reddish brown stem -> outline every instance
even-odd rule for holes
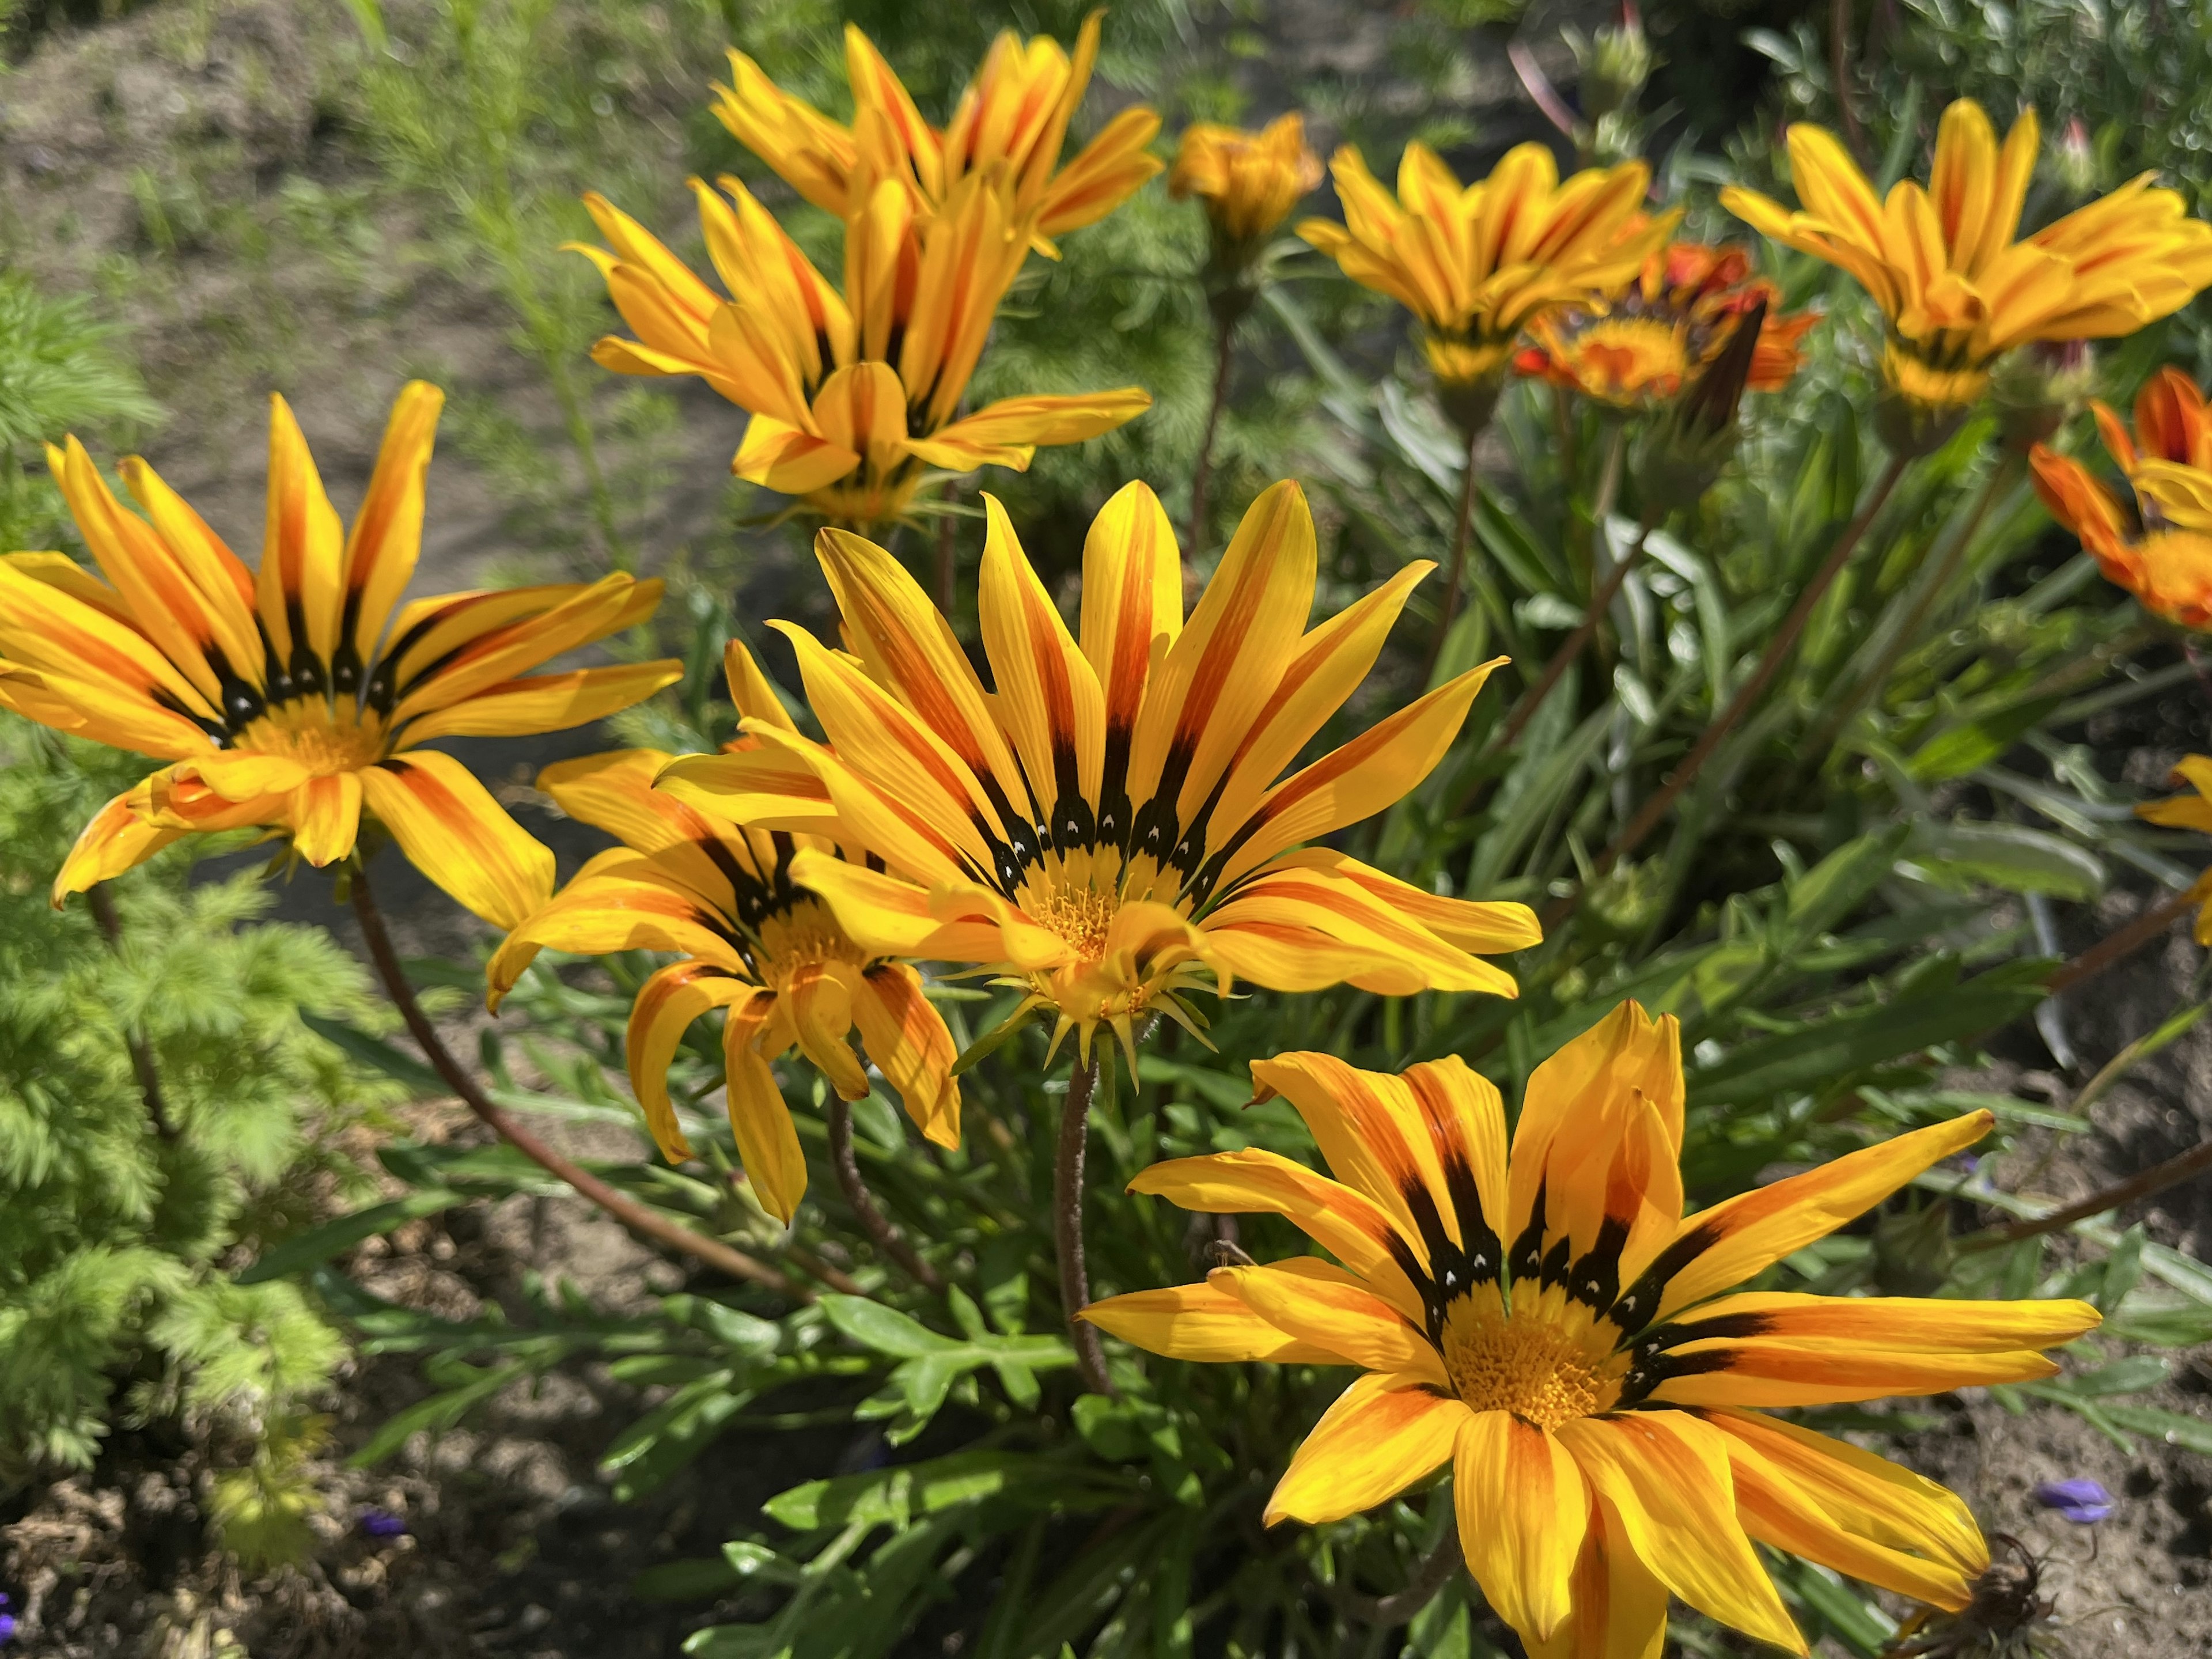
[[[177,1133],[168,1113],[151,1049],[142,1030],[133,1029],[125,1034],[125,1046],[137,1085],[156,1134],[164,1140],[174,1140]],[[119,917],[104,883],[96,883],[87,890],[88,903],[99,929],[111,948],[120,953],[122,937]]]
[[[1844,125],[1846,140],[1851,153],[1863,163],[1867,155],[1865,132],[1851,100],[1849,82],[1850,69],[1849,40],[1851,19],[1850,0],[1831,0],[1830,64],[1835,97]]]
[[[1097,1328],[1076,1317],[1090,1301],[1083,1228],[1083,1202],[1089,1112],[1100,1073],[1096,1051],[1088,1060],[1079,1060],[1072,1071],[1057,1136],[1054,1188],[1054,1236],[1062,1300],[1080,1376],[1090,1390],[1113,1397],[1116,1392],[1109,1378]]]
[[[1566,672],[1587,647],[1642,551],[1652,526],[1648,520],[1640,525],[1636,538],[1594,595],[1583,621],[1555,652],[1535,684],[1522,696],[1500,734],[1499,746],[1511,748]]]
[[[2103,1188],[2081,1200],[2043,1216],[2016,1220],[1993,1227],[1979,1236],[1994,1243],[2010,1243],[2056,1231],[2077,1222],[2158,1194],[2212,1169],[2212,1141],[2207,1141],[2134,1176]]]
[[[2136,917],[2053,971],[2045,981],[2054,996],[2075,988],[2106,970],[2164,935],[2176,921],[2204,900],[2209,876],[2143,911]]]
[[[1762,697],[1798,642],[1815,608],[1843,570],[1875,517],[1892,494],[1910,458],[1893,456],[1863,507],[1851,520],[1765,647],[1754,670],[1670,775],[1646,800],[1639,811],[1595,860],[1594,873],[1603,875],[1644,842],[1659,824],[1721,744]],[[1578,894],[1561,902],[1544,920],[1548,927],[1572,911]]]
[[[943,1278],[923,1259],[878,1206],[859,1169],[854,1147],[851,1105],[832,1091],[825,1109],[832,1163],[841,1190],[862,1227],[880,1250],[896,1261],[908,1276],[933,1292],[943,1290]]]
[[[1233,362],[1234,324],[1216,317],[1216,358],[1210,404],[1194,472],[1190,511],[1183,551],[1186,585],[1191,580],[1195,562],[1203,550],[1206,519],[1206,514],[1214,447],[1219,422],[1225,407]]]
[[[641,1237],[674,1249],[732,1277],[757,1283],[795,1301],[811,1304],[813,1294],[769,1264],[694,1231],[623,1194],[537,1139],[490,1100],[451,1053],[421,1007],[392,942],[362,865],[356,863],[349,873],[353,907],[373,963],[417,1046],[449,1089],[500,1138]]]
[[[1425,690],[1431,682],[1456,612],[1478,484],[1475,451],[1481,430],[1479,427],[1468,434],[1461,490],[1457,502],[1455,528],[1447,568],[1440,617],[1422,672],[1421,685]]]

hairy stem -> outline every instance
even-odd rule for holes
[[[1462,1562],[1463,1555],[1456,1526],[1448,1526],[1443,1539],[1416,1567],[1407,1586],[1397,1593],[1376,1598],[1346,1591],[1340,1599],[1345,1613],[1366,1623],[1389,1628],[1406,1624],[1429,1605],[1443,1589]]]
[[[2212,894],[2212,872],[2191,886],[2143,910],[2136,917],[2054,970],[2045,981],[2053,996],[2066,992],[2094,977],[2164,935],[2174,922]]]
[[[1636,538],[1593,597],[1583,621],[1554,653],[1536,682],[1524,693],[1499,735],[1498,746],[1510,749],[1557,684],[1589,643],[1643,550],[1654,524],[1648,512],[1639,525]]]
[[[1468,434],[1462,485],[1457,502],[1454,533],[1449,553],[1439,621],[1421,674],[1421,686],[1425,690],[1432,679],[1456,611],[1478,485],[1475,451],[1481,430],[1479,427]]]
[[[1200,550],[1206,522],[1206,513],[1213,452],[1219,421],[1225,407],[1233,361],[1233,323],[1216,317],[1216,357],[1210,403],[1194,467],[1189,517],[1184,542],[1183,556],[1187,579]]]
[[[1722,743],[1765,694],[1796,645],[1818,605],[1847,563],[1874,520],[1890,496],[1911,458],[1893,455],[1861,509],[1851,520],[1765,649],[1753,672],[1668,779],[1648,799],[1635,817],[1604,849],[1594,864],[1594,873],[1603,875],[1644,842],[1660,823]],[[1571,911],[1580,894],[1565,900],[1544,919],[1548,928]]]
[[[1054,1236],[1062,1300],[1081,1378],[1088,1389],[1111,1396],[1116,1393],[1107,1375],[1100,1334],[1095,1327],[1075,1317],[1090,1300],[1083,1232],[1083,1200],[1089,1112],[1099,1076],[1099,1061],[1095,1049],[1090,1060],[1078,1061],[1073,1069],[1059,1126],[1054,1175]]]
[[[142,1030],[133,1029],[125,1034],[125,1043],[135,1078],[151,1121],[160,1139],[173,1141],[177,1132],[168,1113],[150,1048]],[[110,947],[119,953],[121,949],[121,929],[119,917],[104,883],[97,883],[86,890],[88,905],[95,922]]]
[[[772,1266],[696,1231],[628,1197],[543,1143],[497,1107],[451,1053],[421,1007],[394,948],[362,864],[356,863],[349,874],[353,907],[373,963],[414,1040],[447,1087],[500,1138],[641,1237],[668,1246],[732,1277],[757,1283],[797,1302],[811,1303],[814,1295]]]
[[[878,1206],[859,1169],[854,1148],[851,1104],[832,1090],[825,1109],[830,1154],[838,1184],[848,1203],[877,1248],[896,1261],[908,1276],[931,1291],[942,1291],[943,1279],[918,1253]]]

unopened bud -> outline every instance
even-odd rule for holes
[[[1737,417],[1742,395],[1750,378],[1768,306],[1763,296],[1741,314],[1723,349],[1646,434],[1638,455],[1637,480],[1639,496],[1649,509],[1668,512],[1692,507],[1709,489],[1735,451],[1740,434]]]
[[[2072,118],[2052,142],[2053,171],[2068,197],[2083,199],[2098,193],[2099,169],[2088,131],[2080,117]]]
[[[2095,374],[2094,357],[2087,341],[2030,343],[2007,355],[1991,374],[1990,394],[1999,413],[2002,439],[2008,447],[2023,453],[2037,443],[2046,441],[2094,388]]]
[[[1624,5],[1620,24],[1599,28],[1586,44],[1570,38],[1581,69],[1579,91],[1583,118],[1596,127],[1611,113],[1632,112],[1657,62],[1642,27],[1639,10],[1632,4]]]

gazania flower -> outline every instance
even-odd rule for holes
[[[2166,827],[2188,829],[2212,835],[2212,757],[2192,755],[2185,757],[2173,771],[2172,781],[2191,785],[2197,793],[2138,805],[2136,813],[2146,820]],[[2192,894],[2203,900],[2195,925],[2195,936],[2199,945],[2212,945],[2212,872],[2209,872],[2197,882]]]
[[[1064,168],[1059,165],[1068,125],[1087,88],[1098,52],[1102,14],[1094,12],[1081,27],[1073,60],[1056,41],[1041,35],[1024,41],[1011,29],[999,35],[942,132],[925,121],[894,70],[856,26],[846,27],[847,64],[856,115],[848,128],[775,84],[753,60],[732,50],[732,86],[715,88],[715,112],[725,126],[807,200],[848,220],[867,208],[877,180],[901,180],[924,219],[945,209],[966,179],[994,171],[1003,173],[1013,217],[1048,255],[1051,239],[1101,220],[1161,168],[1146,149],[1160,127],[1157,113],[1141,105],[1122,111]]]
[[[127,870],[187,833],[253,826],[288,838],[293,854],[320,867],[352,853],[366,810],[428,877],[488,921],[511,927],[550,893],[555,860],[455,758],[421,745],[445,737],[529,735],[580,725],[636,702],[681,676],[670,659],[531,676],[527,671],[642,621],[658,603],[661,583],[613,574],[597,582],[466,592],[398,604],[419,556],[426,471],[442,394],[416,381],[396,401],[368,493],[349,534],[342,530],[289,406],[273,397],[266,540],[258,572],[250,570],[143,459],[127,458],[118,469],[146,517],[118,504],[80,443],[48,450],[50,465],[100,572],[96,577],[59,553],[17,553],[0,560],[0,704],[44,724],[172,763],[108,804],[88,824],[55,881],[55,901]]]
[[[724,1008],[728,1114],[743,1164],[763,1206],[787,1224],[806,1189],[806,1164],[769,1063],[795,1047],[847,1101],[865,1097],[871,1086],[848,1034],[857,1027],[872,1060],[928,1139],[950,1148],[959,1144],[959,1103],[951,1037],[914,969],[856,947],[818,899],[793,885],[787,864],[798,847],[836,860],[834,842],[743,828],[704,805],[652,787],[671,757],[636,749],[561,763],[543,771],[538,784],[571,817],[612,833],[624,844],[594,856],[560,894],[516,927],[487,968],[495,1008],[543,947],[591,955],[641,948],[681,957],[648,979],[635,1002],[627,1037],[629,1074],[656,1143],[672,1163],[693,1156],[671,1103],[665,1073],[687,1028],[708,1011]],[[732,694],[743,715],[788,734],[790,720],[744,648],[732,642],[726,658]]]
[[[1820,319],[1817,313],[1782,313],[1780,291],[1772,283],[1752,275],[1749,257],[1741,247],[1677,241],[1648,258],[1632,285],[1597,310],[1570,307],[1538,316],[1527,331],[1532,343],[1516,355],[1516,370],[1617,406],[1634,408],[1668,400],[1724,349],[1740,319],[1765,303],[1747,384],[1752,391],[1772,391],[1787,385],[1802,363],[1798,339]]]
[[[1177,1358],[1352,1365],[1363,1370],[1297,1451],[1267,1506],[1267,1520],[1325,1523],[1380,1504],[1449,1462],[1466,1561],[1492,1605],[1541,1659],[1652,1655],[1660,1648],[1669,1593],[1720,1621],[1802,1654],[1806,1649],[1752,1547],[1753,1540],[1942,1607],[1965,1607],[1989,1553],[1965,1504],[1946,1490],[1856,1448],[1767,1415],[1765,1410],[2041,1377],[2057,1370],[2039,1350],[2094,1328],[2099,1315],[2081,1302],[2008,1303],[1724,1291],[1844,1224],[1991,1127],[1986,1111],[1907,1134],[1684,1218],[1679,1169],[1684,1097],[1677,1024],[1626,1004],[1535,1070],[1510,1145],[1498,1090],[1455,1058],[1377,1075],[1321,1054],[1289,1054],[1252,1066],[1262,1097],[1281,1093],[1302,1115],[1336,1179],[1260,1148],[1156,1164],[1131,1185],[1196,1211],[1284,1215],[1335,1256],[1214,1270],[1203,1283],[1107,1298],[1083,1317],[1140,1347]]]
[[[1440,897],[1310,842],[1382,810],[1419,783],[1446,751],[1493,662],[1458,677],[1279,782],[1275,780],[1364,678],[1423,563],[1413,564],[1346,612],[1306,629],[1316,577],[1313,522],[1296,486],[1282,483],[1254,503],[1186,626],[1177,544],[1156,496],[1129,484],[1103,509],[1085,543],[1079,646],[993,500],[981,572],[981,622],[996,692],[986,691],[946,622],[890,555],[857,537],[825,530],[817,549],[842,612],[847,655],[787,625],[826,747],[756,720],[761,754],[679,761],[670,775],[723,799],[732,818],[800,830],[831,819],[859,863],[801,850],[790,865],[793,881],[820,895],[847,934],[872,953],[996,966],[1028,994],[1021,1010],[1051,1009],[1085,1054],[1102,1021],[1130,1043],[1133,1023],[1153,1010],[1192,1023],[1183,996],[1204,975],[1298,991],[1345,981],[1390,995],[1430,988],[1514,994],[1513,979],[1470,953],[1516,951],[1540,938],[1528,908]]]
[[[1149,395],[1135,386],[1096,394],[1010,397],[960,419],[957,412],[999,305],[1025,257],[1024,223],[990,177],[968,175],[931,220],[917,221],[910,194],[886,179],[847,225],[845,290],[841,297],[740,181],[722,179],[729,200],[693,180],[709,253],[732,298],[725,301],[639,224],[595,194],[585,200],[613,250],[577,246],[602,270],[615,305],[638,338],[603,337],[593,360],[617,373],[645,375],[696,374],[752,415],[732,466],[740,477],[793,496],[833,521],[864,526],[900,514],[929,466],[963,472],[988,464],[1025,470],[1036,445],[1079,441],[1113,429],[1151,405]]]
[[[1423,350],[1446,393],[1498,385],[1522,329],[1547,309],[1567,305],[1595,307],[1635,279],[1647,257],[1663,245],[1678,213],[1646,216],[1639,211],[1650,184],[1649,168],[1640,160],[1578,173],[1561,184],[1550,149],[1531,143],[1513,149],[1486,179],[1464,187],[1443,161],[1424,145],[1413,143],[1401,157],[1395,197],[1372,176],[1356,147],[1340,148],[1331,164],[1346,222],[1310,218],[1297,228],[1301,237],[1336,259],[1347,276],[1406,306],[1423,325]]]
[[[2107,405],[2092,403],[2104,443],[2132,488],[2142,529],[2135,532],[2124,508],[2081,464],[2038,443],[2029,453],[2034,484],[2052,516],[2078,536],[2109,580],[2133,593],[2150,611],[2191,629],[2212,629],[2212,422],[2203,396],[2185,374],[2168,366],[2147,383],[2136,401],[2134,440]]]
[[[1182,131],[1168,186],[1176,199],[1196,196],[1204,205],[1218,249],[1249,261],[1249,251],[1279,226],[1297,201],[1320,183],[1321,161],[1306,147],[1302,115],[1295,112],[1283,114],[1257,133],[1212,123],[1195,123]]]
[[[1888,320],[1885,377],[1908,401],[1937,410],[1964,408],[1983,395],[1994,359],[2016,345],[2123,336],[2180,308],[2212,280],[2212,226],[2189,217],[2181,196],[2151,185],[2149,173],[2020,241],[2014,237],[2039,150],[2039,124],[2033,110],[2024,111],[1999,149],[1989,116],[1972,100],[1959,100],[1942,116],[1929,185],[1902,180],[1880,202],[1863,172],[1832,133],[1805,123],[1791,126],[1788,138],[1790,168],[1803,209],[1792,213],[1761,194],[1736,185],[1723,191],[1722,204],[1765,235],[1846,270],[1867,289]]]

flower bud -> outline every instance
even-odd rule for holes
[[[2086,198],[2098,192],[2100,173],[2087,128],[2079,117],[2074,117],[2051,142],[2053,170],[2063,190],[2070,198]]]
[[[2015,349],[2001,361],[1991,375],[1990,394],[1999,413],[2002,439],[2008,447],[2022,453],[2050,438],[2094,388],[2095,372],[2093,351],[2086,340],[2034,343]]]
[[[1743,392],[1749,383],[1766,316],[1768,301],[1763,296],[1741,315],[1725,346],[1647,433],[1638,453],[1637,480],[1639,496],[1650,508],[1668,512],[1692,506],[1711,485],[1735,452],[1740,434],[1737,416]]]
[[[1584,119],[1601,131],[1607,116],[1632,114],[1638,98],[1657,62],[1643,28],[1638,10],[1632,3],[1624,5],[1620,24],[1599,28],[1587,43],[1570,39],[1581,68],[1580,102]]]

